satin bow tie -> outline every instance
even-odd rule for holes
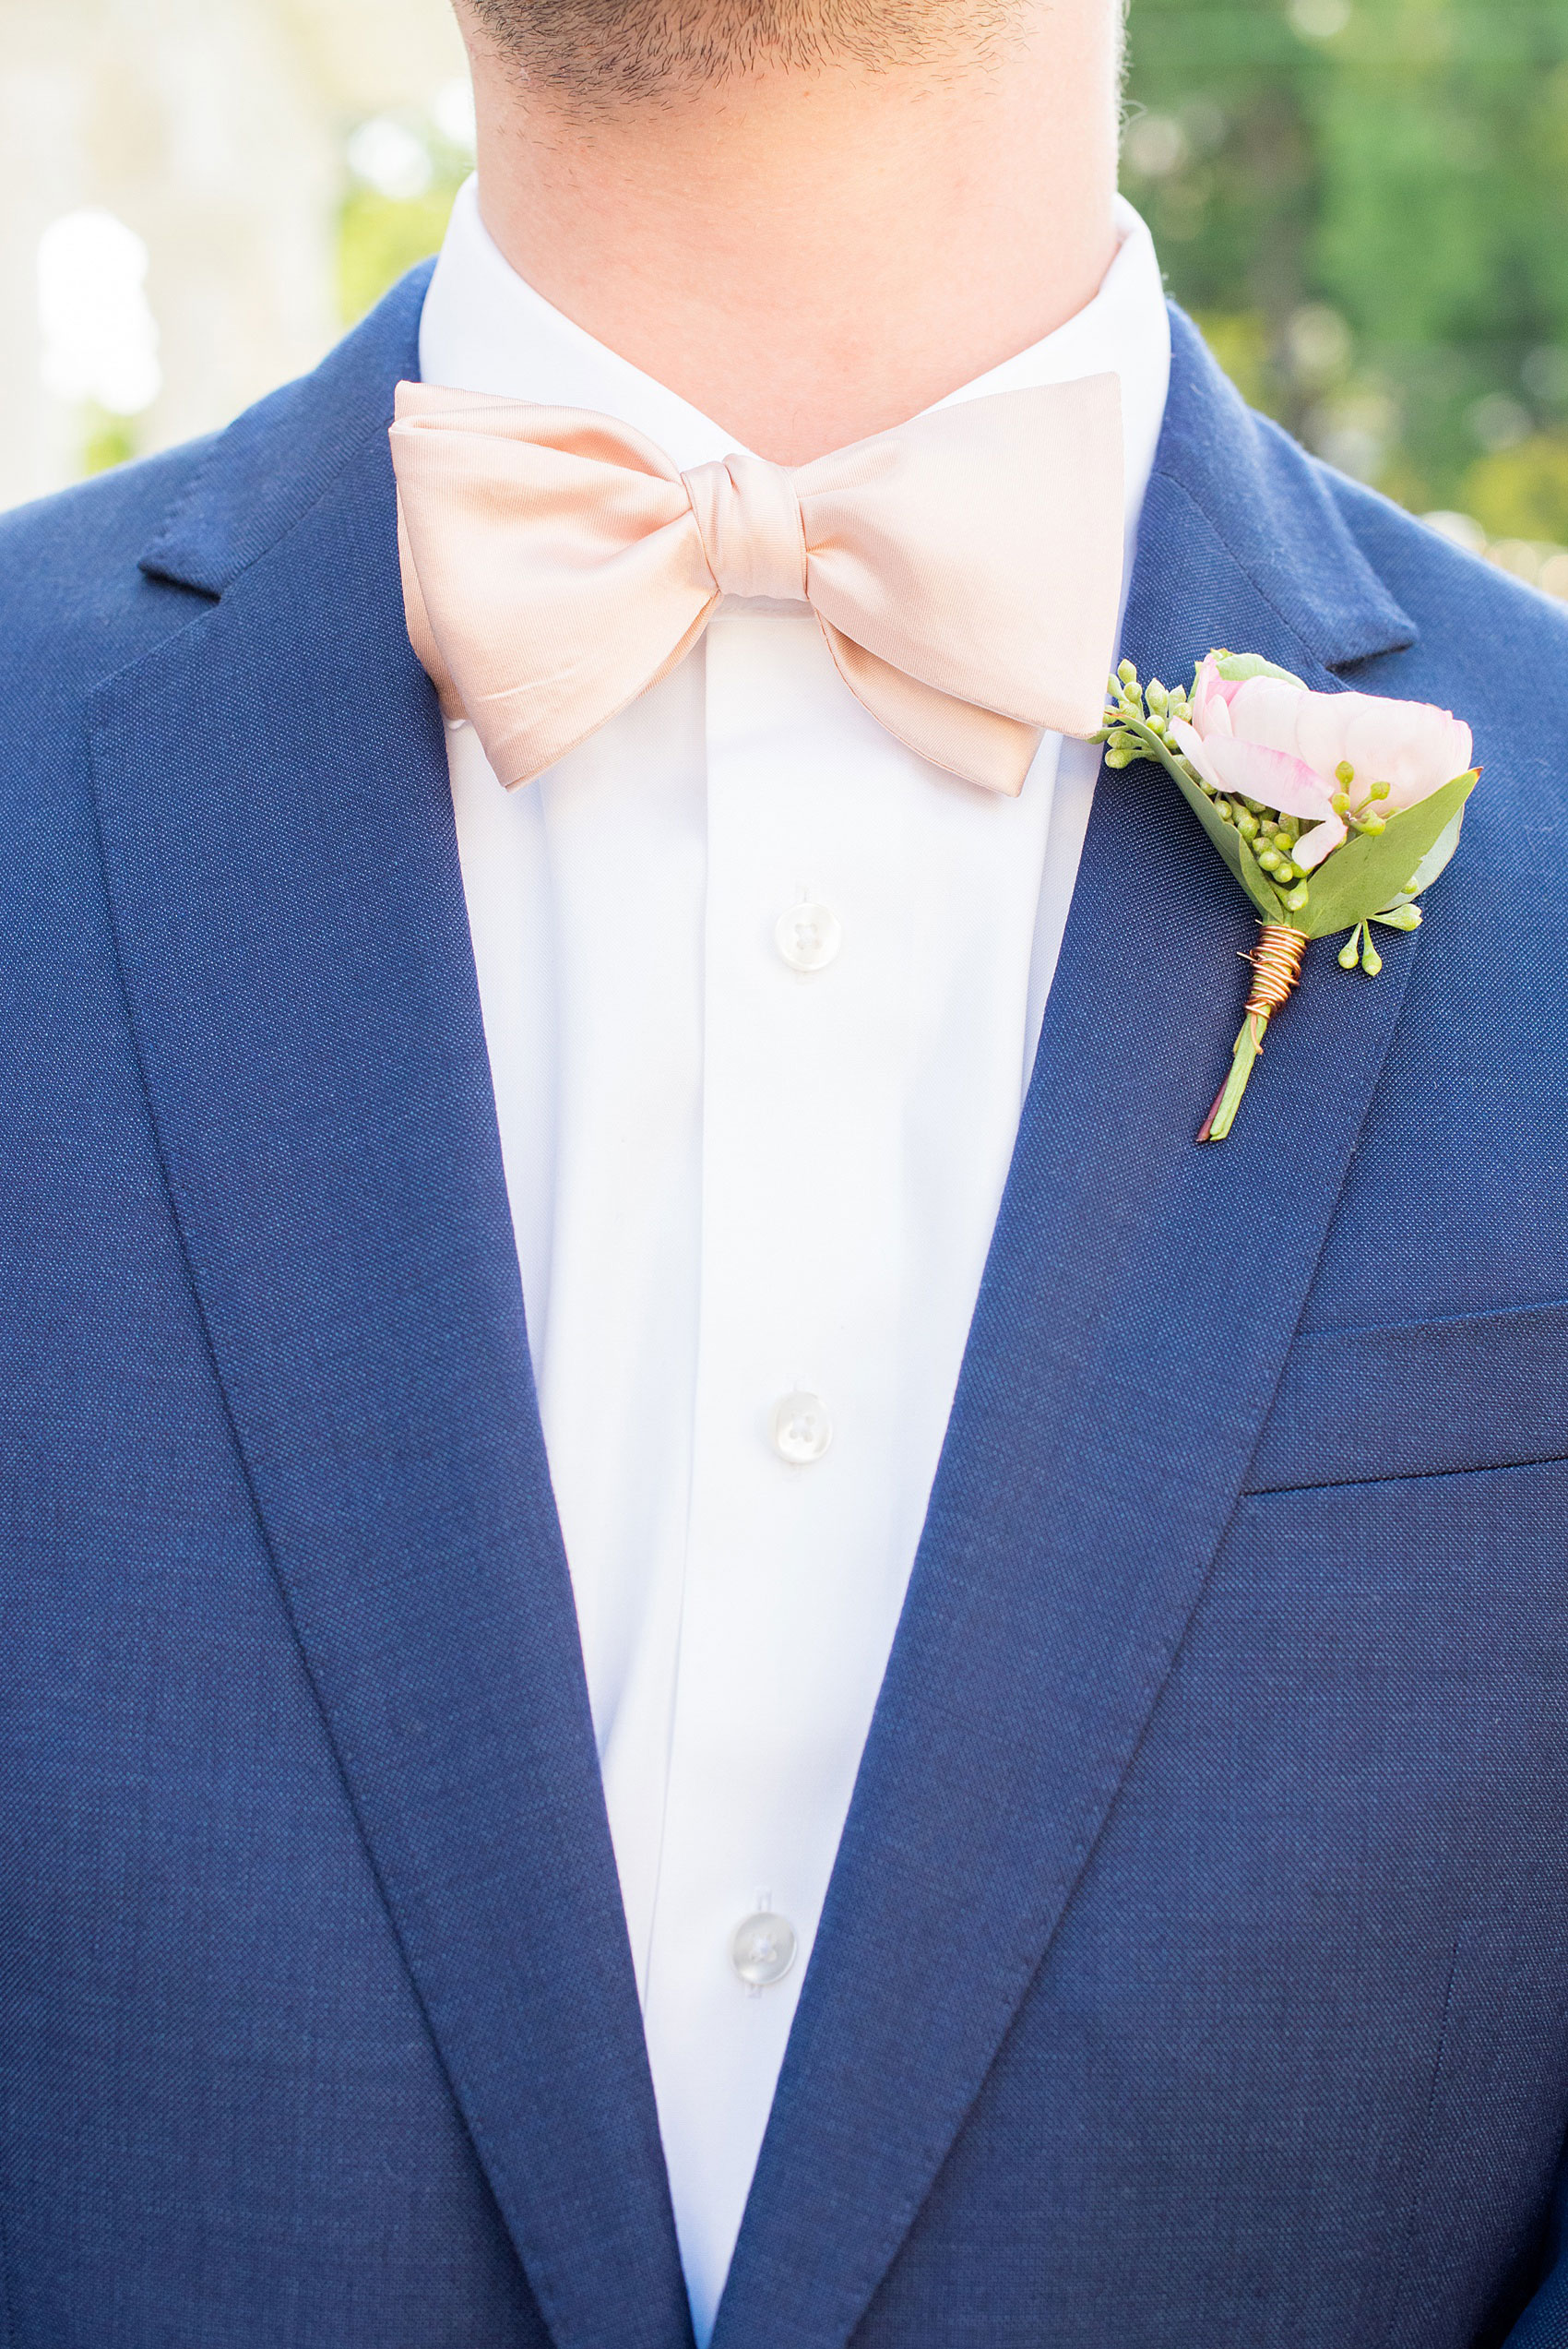
[[[808,603],[844,680],[884,727],[927,760],[999,793],[1016,794],[1045,730],[1087,736],[1100,726],[1123,571],[1120,382],[1105,376],[960,402],[792,471],[741,453],[681,472],[650,440],[602,415],[402,383],[391,433],[408,630],[448,715],[471,719],[495,773],[510,788],[538,775],[667,674],[700,637],[723,595]]]

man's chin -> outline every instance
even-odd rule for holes
[[[876,71],[928,65],[952,69],[984,63],[1020,12],[1019,0],[461,0],[460,12],[524,71],[535,88],[575,110],[673,101],[713,85],[780,72],[809,74],[844,66]]]

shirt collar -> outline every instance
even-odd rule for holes
[[[736,437],[672,391],[617,354],[552,306],[506,263],[482,224],[474,177],[460,189],[423,310],[420,337],[421,374],[429,384],[606,413],[652,438],[683,471],[720,459],[741,446]],[[1134,538],[1154,462],[1168,397],[1170,365],[1170,329],[1159,268],[1147,226],[1124,198],[1117,197],[1118,251],[1095,299],[1056,331],[934,403],[941,408],[992,394],[1115,372],[1122,382],[1126,466],[1126,512],[1129,541]]]

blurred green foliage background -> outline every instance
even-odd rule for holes
[[[1243,391],[1326,458],[1420,512],[1452,508],[1473,517],[1491,540],[1568,546],[1568,0],[1134,0],[1123,184],[1152,225],[1169,282]],[[342,217],[340,280],[344,315],[357,317],[401,269],[437,244],[452,195],[470,162],[462,142],[413,116],[382,129],[382,168],[358,172]]]
[[[1460,508],[1495,536],[1568,543],[1568,0],[1134,0],[1124,187],[1152,224],[1169,280],[1246,394],[1332,460],[1417,509]]]

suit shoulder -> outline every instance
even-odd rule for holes
[[[13,695],[65,688],[75,698],[143,650],[148,642],[191,615],[192,599],[144,577],[138,560],[165,514],[183,495],[207,459],[212,443],[204,439],[115,471],[0,516],[0,628]]]
[[[135,662],[209,608],[211,600],[148,577],[138,566],[142,552],[206,459],[208,445],[202,441],[123,468],[0,517],[0,799],[6,898],[32,888],[40,873],[83,849],[83,814],[88,797],[86,709],[101,681]]]

